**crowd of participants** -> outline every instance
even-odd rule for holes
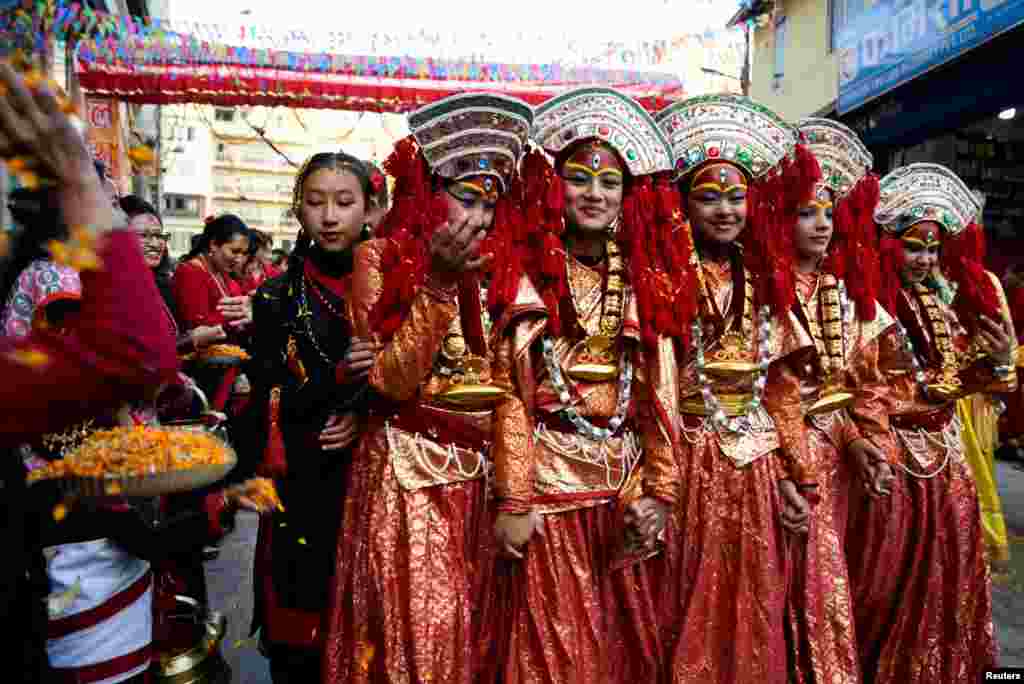
[[[870,154],[852,131],[829,119],[788,122],[746,97],[714,94],[677,102],[652,115],[627,95],[603,87],[569,91],[535,107],[507,95],[471,94],[446,98],[416,111],[383,168],[341,152],[315,154],[297,171],[292,209],[302,228],[289,255],[233,214],[211,217],[187,254],[172,262],[161,216],[144,198],[120,195],[51,90],[0,65],[0,154],[30,156],[49,182],[11,194],[9,205],[18,227],[0,276],[3,400],[4,611],[24,628],[5,643],[6,661],[29,682],[152,682],[161,655],[177,637],[169,620],[178,594],[206,604],[203,557],[230,530],[239,507],[261,514],[253,583],[259,643],[276,682],[497,682],[832,683],[974,682],[998,661],[991,612],[991,576],[1007,567],[1006,530],[990,505],[997,439],[1012,453],[1024,425],[1013,318],[1024,291],[1012,278],[1011,301],[984,264],[983,199],[943,166],[916,163],[877,177]],[[58,488],[25,484],[25,474],[57,456],[46,437],[89,425],[154,425],[198,416],[229,437],[240,461],[225,483],[156,500],[86,499],[60,517]],[[271,511],[245,494],[256,477],[272,478],[284,505]],[[96,260],[67,259],[81,245],[96,244]]]

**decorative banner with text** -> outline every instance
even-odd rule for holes
[[[844,114],[927,71],[948,61],[1024,21],[1024,0],[877,0],[872,8],[853,19],[840,35],[838,44],[839,84],[838,111]]]

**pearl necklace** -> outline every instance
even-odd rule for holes
[[[619,378],[619,394],[615,415],[609,419],[608,428],[598,427],[579,414],[575,407],[569,405],[571,396],[560,367],[554,356],[554,344],[548,336],[542,339],[542,349],[545,362],[550,378],[562,404],[567,406],[562,410],[580,435],[595,441],[605,441],[615,435],[625,423],[630,404],[633,374],[633,368],[628,350],[623,355],[623,362]]]
[[[699,316],[691,328],[696,349],[697,379],[701,386],[701,393],[705,408],[709,414],[712,422],[716,429],[738,434],[743,429],[744,423],[739,417],[728,418],[719,400],[712,390],[705,368],[705,351],[703,341],[702,321]],[[762,306],[760,310],[761,323],[759,327],[758,354],[758,363],[754,378],[752,397],[743,412],[744,416],[759,409],[762,405],[766,379],[765,374],[770,364],[770,354],[769,345],[771,334],[771,326],[768,306]]]

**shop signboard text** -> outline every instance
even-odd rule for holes
[[[851,21],[838,36],[839,78],[838,111],[844,114],[927,71],[944,63],[1024,21],[1024,0],[878,0],[873,6]]]

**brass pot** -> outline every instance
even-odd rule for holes
[[[190,647],[155,654],[152,667],[155,680],[163,684],[230,684],[230,671],[219,652],[219,648],[225,634],[227,622],[223,614],[213,611],[208,611],[197,601],[187,596],[175,595],[178,610],[172,618],[195,628],[195,641]]]

